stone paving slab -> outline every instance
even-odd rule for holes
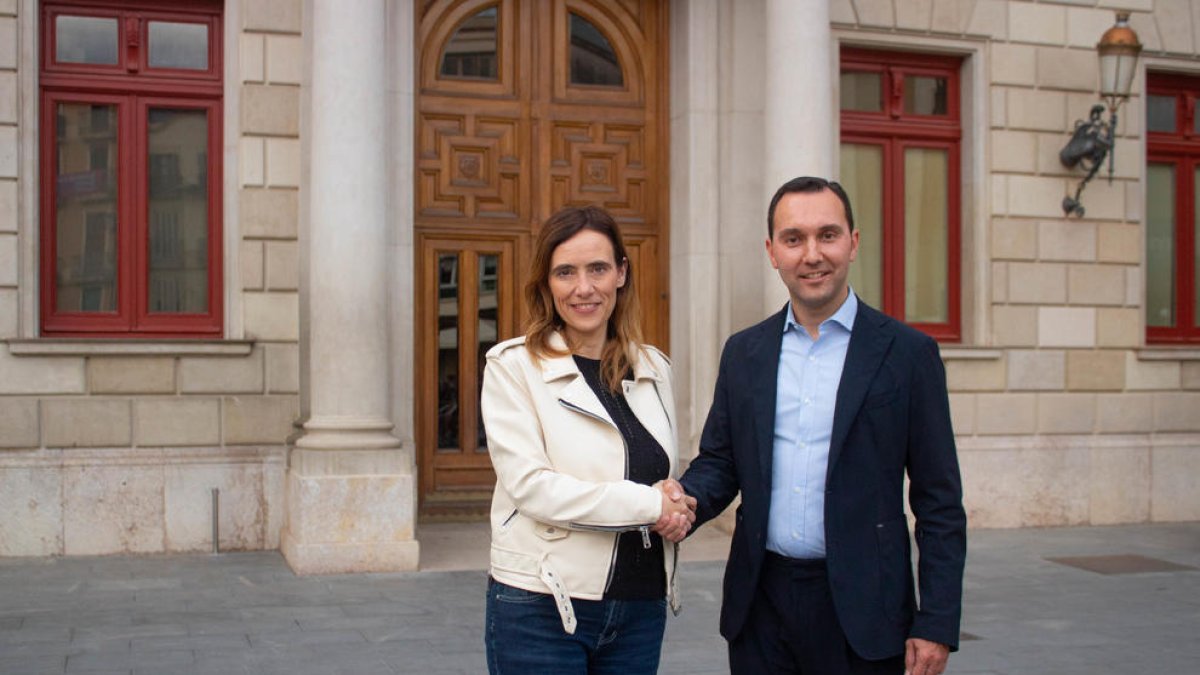
[[[461,675],[485,672],[482,637],[485,573],[478,569],[325,577],[295,577],[277,552],[132,557],[0,559],[0,674],[148,674],[232,675],[378,674]],[[1200,672],[1200,546],[1200,523],[1116,527],[971,531],[967,569],[963,629],[972,636],[951,659],[949,673],[964,675],[1099,675],[1141,673],[1192,675]],[[661,673],[705,675],[727,672],[724,641],[716,634],[724,561],[693,561],[680,564],[684,612],[668,621]],[[1185,568],[1142,573],[1102,574],[1048,560],[1088,556],[1142,556]]]

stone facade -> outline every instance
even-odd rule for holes
[[[392,365],[358,418],[313,392],[355,386],[320,364],[338,356],[321,325],[325,305],[310,296],[318,224],[310,222],[312,167],[331,158],[313,154],[312,31],[302,0],[226,0],[225,339],[191,344],[156,341],[71,341],[40,338],[37,324],[36,0],[0,0],[0,556],[196,551],[211,548],[211,488],[220,489],[220,545],[225,549],[287,549],[300,568],[312,572],[415,567],[411,376],[412,56],[412,0],[371,0],[386,9],[388,35],[386,113],[395,133],[379,143],[386,162],[387,228],[377,243],[398,261],[370,300],[386,318],[383,344],[375,360]],[[1086,219],[1064,219],[1059,205],[1081,176],[1056,159],[1074,123],[1097,99],[1095,43],[1121,7],[1146,46],[1141,68],[1200,73],[1200,6],[1180,0],[807,0],[829,18],[822,62],[841,45],[960,54],[963,63],[963,341],[943,346],[971,525],[978,528],[1200,520],[1200,349],[1146,345],[1143,323],[1143,76],[1121,114],[1113,181],[1096,179],[1085,190]],[[806,152],[799,158],[764,129],[813,129],[796,121],[785,69],[770,69],[770,45],[812,32],[812,14],[773,0],[675,0],[671,1],[671,331],[684,457],[694,454],[725,336],[779,308],[782,289],[762,256],[764,206],[779,177],[836,165],[836,101],[814,95],[807,107],[826,105],[817,135],[787,140]],[[837,58],[804,87],[834,92]],[[358,529],[341,526],[337,509],[354,516]],[[373,537],[385,544],[347,546]]]

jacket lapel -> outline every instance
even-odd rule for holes
[[[754,424],[758,458],[763,484],[769,489],[772,478],[774,431],[776,407],[777,381],[783,331],[787,307],[758,325],[747,356],[747,373],[761,374],[752,390],[753,400]]]
[[[889,319],[860,300],[837,393],[827,469],[827,480],[841,453],[851,425],[865,398],[870,385],[884,358],[893,339],[893,334],[882,327]]]

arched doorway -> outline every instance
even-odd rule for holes
[[[563,205],[596,203],[606,207],[620,222],[629,245],[648,341],[665,348],[668,340],[667,257],[667,3],[656,0],[433,0],[419,9],[417,114],[415,146],[416,416],[421,508],[424,515],[483,513],[494,482],[478,408],[484,354],[490,346],[522,330],[521,285],[531,257],[530,244],[541,222]]]

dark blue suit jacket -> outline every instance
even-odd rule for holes
[[[902,654],[907,637],[919,637],[958,648],[962,579],[966,550],[966,521],[943,366],[935,341],[860,302],[837,394],[826,482],[825,513],[827,567],[835,608],[850,645],[862,658],[879,659]],[[741,632],[755,594],[765,553],[770,496],[777,380],[785,310],[730,337],[723,351],[713,402],[701,437],[699,454],[681,479],[687,493],[698,498],[697,525],[722,513],[739,491],[742,495],[725,575],[720,631],[730,641]],[[920,606],[915,598],[908,525],[903,508],[905,471],[911,483],[909,495],[919,551]]]

